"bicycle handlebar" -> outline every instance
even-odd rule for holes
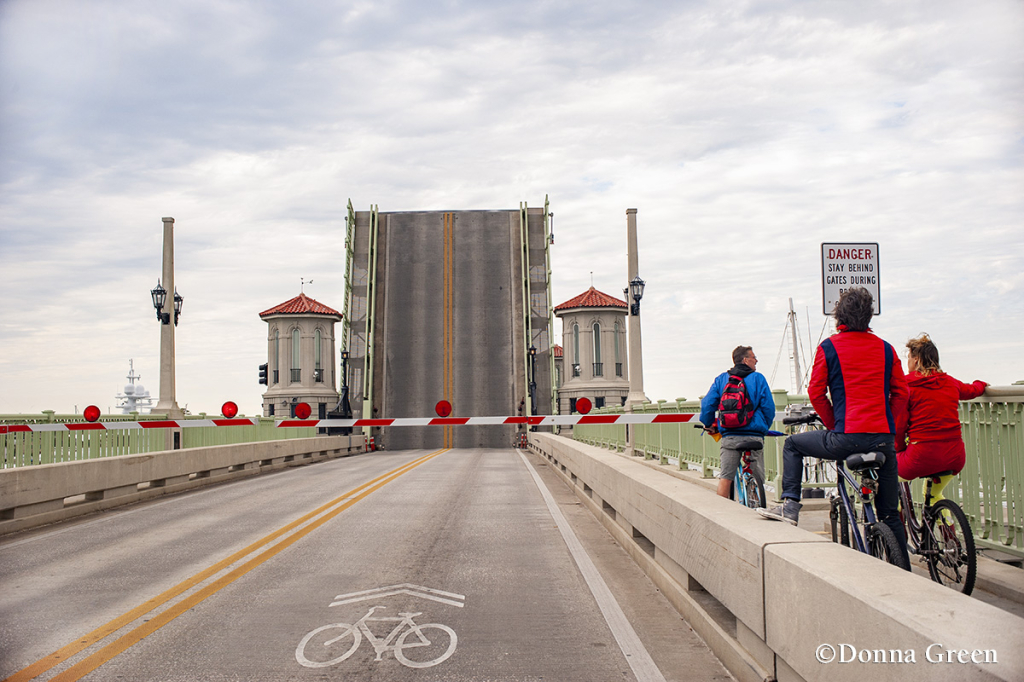
[[[784,417],[781,422],[785,425],[807,424],[821,423],[821,419],[817,413],[811,413],[806,415],[793,417]]]

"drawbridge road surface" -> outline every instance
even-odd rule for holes
[[[607,680],[727,680],[729,674],[631,560],[541,458],[512,449],[382,451],[305,466],[136,505],[0,540],[0,680],[531,680],[600,682]]]

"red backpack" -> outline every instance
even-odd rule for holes
[[[754,410],[742,378],[731,374],[722,393],[718,409],[719,414],[718,422],[719,428],[730,429],[737,429],[747,426],[752,421]]]

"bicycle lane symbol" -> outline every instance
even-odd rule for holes
[[[374,616],[376,612],[384,610],[385,606],[375,605],[354,624],[334,623],[316,628],[304,636],[296,648],[295,655],[297,662],[305,667],[322,668],[338,664],[352,656],[365,638],[374,650],[376,662],[382,661],[385,653],[391,652],[399,663],[412,668],[425,668],[435,666],[451,657],[457,646],[457,635],[453,629],[440,623],[419,624],[414,621],[423,612],[399,612],[398,617]],[[337,596],[330,606],[336,606],[404,594],[463,608],[465,596],[410,584],[401,584]],[[382,638],[371,628],[370,623],[388,623],[394,627]]]

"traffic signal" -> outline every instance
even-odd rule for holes
[[[268,376],[267,372],[268,368],[268,364],[264,363],[264,364],[259,365],[259,384],[268,385]]]

